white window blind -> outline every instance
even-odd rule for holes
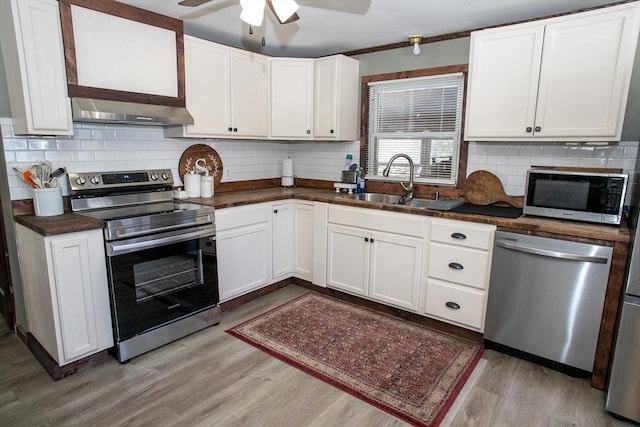
[[[367,163],[366,178],[405,181],[409,174],[409,162],[402,158],[395,160],[389,174],[389,178],[382,178],[382,172],[390,158],[397,153],[409,154],[414,163],[414,176],[417,183],[444,185],[456,183],[457,176],[461,128],[464,76],[461,72],[460,73],[374,82],[369,83],[369,106],[368,141],[366,149]]]

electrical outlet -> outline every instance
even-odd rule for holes
[[[231,176],[231,172],[229,168],[225,169],[225,174],[226,178],[230,178]]]

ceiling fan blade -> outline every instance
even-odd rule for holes
[[[178,3],[178,4],[182,6],[192,7],[196,7],[201,5],[202,4],[212,1],[213,0],[183,0]]]
[[[287,20],[283,21],[280,18],[276,12],[272,2],[271,0],[266,0],[266,3],[269,8],[273,14],[281,24],[285,24],[293,22],[294,22],[300,19],[297,13],[293,13]]]

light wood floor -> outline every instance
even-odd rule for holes
[[[222,314],[222,324],[204,330],[134,359],[127,364],[119,364],[115,359],[55,382],[48,375],[18,338],[4,329],[0,330],[0,426],[60,425],[71,426],[399,426],[405,423],[286,364],[226,334],[225,330],[309,290],[291,285]],[[477,373],[443,424],[455,426],[619,426],[630,425],[613,418],[604,411],[604,394],[591,388],[587,380],[574,378],[488,349]]]

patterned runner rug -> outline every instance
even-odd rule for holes
[[[483,347],[476,343],[439,332],[429,328],[376,312],[327,296],[311,292],[228,330],[230,334],[328,383],[412,424],[424,426],[438,426],[483,353]]]

